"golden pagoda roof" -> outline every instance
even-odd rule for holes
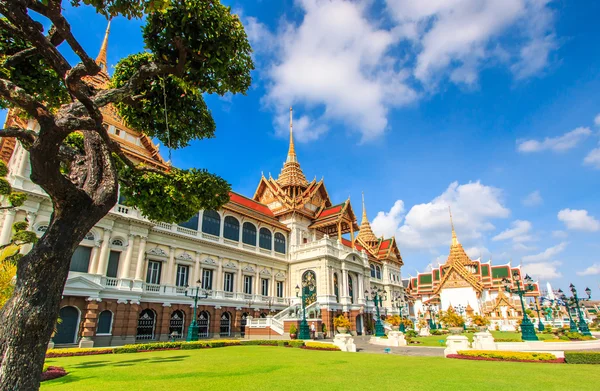
[[[357,236],[357,240],[360,239],[360,241],[366,244],[371,244],[378,243],[379,240],[373,232],[367,217],[366,209],[364,199],[364,194],[363,192],[362,201],[362,210],[363,208],[362,218],[360,226],[358,235]]]
[[[450,215],[450,219],[452,234],[452,238],[450,250],[449,255],[447,259],[446,264],[460,263],[461,264],[468,264],[473,262],[468,256],[465,251],[461,244],[458,240],[454,227],[452,219],[452,215],[449,206]]]
[[[110,21],[109,21],[106,29],[104,38],[98,55],[95,61],[100,67],[101,69],[99,73],[93,76],[86,76],[82,79],[87,83],[97,89],[103,89],[107,88],[110,78],[108,72],[107,55],[108,41],[110,30]]]
[[[276,182],[282,187],[299,187],[304,188],[308,187],[308,183],[304,174],[300,167],[295,150],[293,135],[292,116],[292,109],[290,106],[290,143],[286,161]]]

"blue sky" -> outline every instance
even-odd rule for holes
[[[334,204],[350,196],[355,210],[360,215],[360,194],[364,190],[368,214],[376,234],[395,235],[405,262],[404,277],[446,258],[450,239],[447,205],[451,205],[458,237],[472,257],[492,258],[494,264],[521,263],[531,275],[565,289],[573,281],[581,291],[588,285],[597,297],[600,272],[600,144],[600,52],[598,48],[600,3],[592,1],[500,0],[446,0],[419,2],[405,0],[371,1],[280,0],[242,1],[226,1],[242,17],[255,52],[256,69],[251,89],[246,96],[207,97],[217,124],[216,139],[196,142],[185,150],[173,151],[173,164],[182,167],[204,167],[225,177],[239,193],[252,196],[262,172],[278,176],[287,150],[287,119],[289,106],[293,104],[299,161],[308,179],[323,177]],[[140,32],[141,22],[117,18],[112,22],[107,61],[112,66],[123,56],[144,50]],[[84,7],[65,11],[84,47],[95,56],[107,22]]]

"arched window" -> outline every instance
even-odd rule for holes
[[[140,314],[138,320],[138,324],[136,338],[138,340],[150,340],[154,339],[155,325],[156,319],[156,315],[153,310],[149,309],[144,309]]]
[[[191,229],[197,231],[198,229],[199,215],[197,212],[195,215],[191,217],[188,221],[178,223],[179,226],[185,228]]]
[[[226,337],[230,336],[231,324],[231,315],[227,312],[226,312],[222,314],[220,322],[220,336],[222,337]]]
[[[373,278],[377,277],[376,276],[375,266],[372,264],[370,264],[370,269],[371,277]]]
[[[202,232],[216,236],[220,236],[220,215],[215,211],[209,210],[205,210],[203,214],[202,225]]]
[[[351,275],[348,275],[348,293],[350,297],[351,303],[354,303],[354,293],[353,284],[353,280]]]
[[[339,302],[339,289],[338,278],[337,273],[334,273],[333,278],[334,294],[336,298],[336,302],[340,303]]]
[[[60,309],[59,315],[62,320],[62,322],[56,326],[57,331],[52,340],[57,344],[69,344],[76,343],[79,329],[80,313],[76,307],[71,306],[67,306]]]
[[[112,239],[111,245],[113,246],[117,246],[121,247],[125,245],[124,244],[122,240],[120,239],[114,239],[113,241]]]
[[[226,216],[224,220],[224,238],[235,241],[239,241],[239,229],[240,225],[238,220],[234,217],[230,216]]]
[[[252,223],[246,222],[243,224],[242,241],[243,243],[249,245],[256,246],[256,240],[257,232],[256,228]]]
[[[381,279],[382,278],[381,275],[381,270],[380,266],[377,265],[376,268],[376,277],[377,279]]]
[[[100,313],[98,317],[97,334],[110,334],[112,330],[112,316],[113,316],[112,312],[108,310],[105,310]]]
[[[286,252],[286,240],[284,235],[278,232],[274,234],[274,243],[275,251],[279,253],[285,254]]]
[[[209,337],[209,333],[210,315],[207,311],[201,311],[198,316],[198,320],[197,320],[199,336],[201,338],[207,338]]]
[[[171,338],[179,339],[183,337],[184,325],[185,316],[182,310],[177,310],[172,313],[170,320],[169,327],[169,333]]]
[[[94,241],[95,239],[95,237],[93,233],[92,232],[88,232],[85,237],[85,240],[89,240]]]
[[[247,322],[247,318],[249,315],[248,313],[244,312],[241,317],[240,330],[242,339],[244,336],[245,338],[245,330]]]
[[[270,231],[266,228],[265,229],[264,227],[260,229],[259,234],[259,247],[265,249],[270,250],[272,249],[271,240],[272,236]]]

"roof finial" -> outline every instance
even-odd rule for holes
[[[450,218],[451,227],[452,231],[452,245],[456,245],[459,243],[457,238],[456,233],[454,228],[451,210],[451,208],[449,204],[448,206]]]
[[[289,149],[286,162],[292,162],[296,163],[297,161],[297,157],[295,151],[293,135],[293,123],[292,116],[293,110],[291,106],[290,109],[290,120],[289,124],[290,130],[290,140]]]
[[[362,219],[361,224],[366,223],[368,223],[368,221],[365,204],[364,195],[364,190],[362,193]]]
[[[109,19],[105,34],[104,40],[103,41],[98,55],[96,59],[96,63],[101,67],[101,71],[107,74],[108,74],[107,59],[107,53],[108,39],[110,31],[110,23],[111,23],[110,19]]]

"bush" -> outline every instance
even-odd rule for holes
[[[339,315],[341,316],[335,317],[333,322],[335,327],[338,328],[345,328],[350,329],[351,325],[350,321],[343,315]]]
[[[44,370],[41,375],[41,381],[51,380],[65,376],[67,373],[64,369],[64,368],[52,366],[47,366],[49,367],[44,366]]]
[[[79,348],[57,349],[49,349],[46,354],[46,358],[64,357],[77,356],[92,355],[107,354],[111,354],[115,352],[115,348]]]
[[[430,330],[430,334],[433,335],[440,335],[443,333],[440,330],[436,329],[432,330]]]
[[[592,336],[586,336],[580,333],[572,332],[567,332],[563,335],[565,336],[570,340],[579,341],[592,340],[596,339]]]
[[[417,335],[418,335],[416,331],[411,329],[412,330],[406,330],[405,335],[406,337],[411,338],[417,337]]]
[[[325,343],[315,342],[306,342],[305,346],[303,347],[304,349],[315,350],[322,350],[337,351],[342,350],[338,347],[334,345]]]
[[[512,338],[514,339],[508,338],[497,338],[493,341],[498,342],[523,342],[523,340],[522,339],[518,339]]]
[[[297,326],[294,324],[293,323],[290,327],[289,333],[292,334],[297,334]]]
[[[596,351],[587,351],[583,352],[577,351],[565,351],[565,362],[569,364],[600,364],[600,352]]]
[[[302,340],[295,340],[291,341],[288,341],[288,345],[292,347],[299,348],[305,345],[305,342]]]
[[[399,326],[402,322],[402,320],[399,315],[395,315],[391,316],[388,316],[386,320],[392,326]]]
[[[488,326],[490,323],[490,319],[487,317],[477,314],[476,314],[471,317],[472,322],[477,326]]]
[[[441,316],[439,317],[439,321],[447,327],[461,327],[465,324],[463,317],[456,313],[453,307],[449,307],[447,311],[442,312]]]
[[[496,351],[478,350],[469,350],[465,351],[458,351],[458,355],[468,357],[477,357],[505,360],[522,361],[552,361],[557,359],[555,355],[548,353],[524,352]]]

